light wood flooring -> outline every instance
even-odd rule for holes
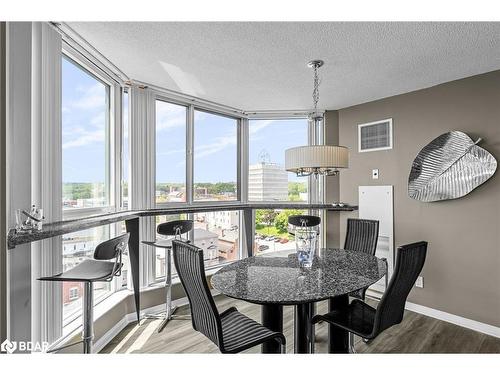
[[[409,311],[405,311],[404,319],[402,323],[385,331],[368,345],[357,338],[356,349],[358,353],[500,353],[500,339],[432,318]],[[145,320],[139,325],[132,323],[119,333],[100,353],[219,353],[217,347],[201,334],[193,330],[190,320],[174,320],[168,323],[167,327],[160,333],[155,332],[160,320]],[[236,306],[239,311],[260,322],[260,306],[232,299],[222,296],[216,296],[215,300],[220,312],[232,306]],[[293,353],[293,307],[284,307],[284,331],[287,341],[287,353]],[[327,353],[327,323],[316,324],[316,353]],[[327,308],[327,302],[319,302],[317,308],[319,313],[325,313]],[[255,347],[246,351],[248,353],[260,353],[260,347]],[[181,314],[188,312],[188,306],[183,306],[176,313]],[[376,305],[375,301],[369,299],[370,304]]]

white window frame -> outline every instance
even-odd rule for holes
[[[61,59],[66,58],[92,76],[104,84],[108,87],[108,97],[106,98],[108,103],[107,123],[106,164],[106,171],[108,202],[107,206],[91,208],[69,209],[65,210],[61,207],[63,214],[63,220],[71,220],[89,216],[113,212],[116,208],[121,206],[122,142],[123,127],[122,118],[122,98],[123,86],[92,63],[81,53],[66,41],[63,41],[63,45]],[[111,291],[95,301],[95,305],[99,304],[114,293],[118,291],[126,288],[119,283],[118,278],[114,278],[111,284]],[[66,327],[70,326],[73,321],[81,316],[81,310],[63,319],[63,334]],[[120,232],[119,227],[120,223],[109,225],[109,239]],[[61,158],[60,163],[64,162]]]
[[[393,119],[391,118],[386,118],[388,119],[374,121],[368,123],[358,124],[358,152],[360,153],[377,151],[388,150],[393,148]],[[361,129],[365,127],[378,124],[386,123],[388,122],[389,124],[389,146],[369,149],[363,150],[361,148]]]
[[[107,122],[106,167],[106,176],[108,193],[108,205],[103,207],[87,208],[63,209],[63,220],[69,220],[111,212],[120,206],[121,158],[121,136],[122,132],[121,115],[122,108],[121,97],[121,91],[116,81],[106,75],[90,63],[79,53],[67,43],[63,43],[62,59],[66,58],[92,76],[103,83],[108,87],[108,95],[107,99],[108,105]]]
[[[247,201],[246,190],[243,185],[247,179],[246,175],[247,171],[246,160],[248,160],[247,147],[248,138],[244,136],[247,124],[246,117],[241,113],[225,109],[217,104],[203,103],[200,102],[194,103],[192,99],[185,99],[177,95],[172,95],[165,90],[157,88],[152,88],[155,93],[155,109],[157,100],[172,104],[186,107],[186,173],[185,177],[186,191],[186,202],[174,202],[156,203],[156,196],[154,204],[156,208],[181,207],[212,204],[216,206],[232,205],[241,203]],[[237,194],[237,199],[232,201],[194,201],[194,194],[194,112],[196,110],[237,120],[237,180],[236,184]],[[148,275],[149,285],[152,285],[164,281],[165,277],[156,277],[156,252],[152,250],[149,261],[152,266],[149,271],[153,274]],[[242,214],[239,210],[239,240],[238,249],[239,249],[238,260],[247,255],[243,250],[243,235]],[[207,270],[218,268],[220,265],[206,266]],[[156,136],[156,118],[152,130]],[[187,214],[188,219],[193,219],[194,214]],[[156,189],[156,166],[155,169],[155,180],[153,185]],[[193,236],[191,231],[188,236],[191,240]],[[156,151],[155,153],[155,167],[156,165]]]
[[[192,127],[191,138],[191,149],[187,151],[191,156],[192,154],[190,166],[191,170],[190,172],[192,177],[190,190],[191,190],[191,205],[202,204],[210,204],[219,205],[240,203],[242,202],[241,187],[241,170],[240,165],[242,158],[241,154],[242,150],[241,140],[242,124],[242,118],[232,115],[211,109],[203,108],[197,106],[193,106]],[[231,119],[236,121],[237,131],[236,130],[237,146],[236,178],[236,187],[237,191],[236,200],[228,201],[196,201],[194,197],[194,190],[195,186],[194,175],[194,157],[195,153],[194,148],[194,139],[195,135],[194,126],[195,126],[194,119],[194,111],[202,112]]]

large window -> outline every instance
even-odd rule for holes
[[[233,118],[195,110],[194,117],[194,201],[228,201],[237,200],[238,148],[238,120]]]
[[[158,100],[156,102],[156,204],[172,202],[186,202],[186,131],[187,107]]]
[[[83,68],[67,57],[63,57],[62,64],[62,147],[63,207],[66,211],[71,209],[104,207],[110,205],[110,165],[109,161],[110,107],[109,103],[110,87]]]
[[[308,201],[308,184],[307,178],[299,177],[285,170],[285,150],[289,148],[308,144],[308,119],[275,119],[273,120],[249,120],[249,160],[248,197],[249,201],[264,201],[268,202],[275,201]]]

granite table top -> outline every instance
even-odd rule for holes
[[[366,287],[376,282],[384,276],[387,271],[386,263],[380,259],[361,252],[338,249],[319,249],[315,255],[312,268],[300,268],[295,252],[284,257],[276,257],[254,256],[235,262],[224,267],[212,276],[211,283],[214,288],[227,296],[259,304],[274,304],[291,305],[318,301],[344,294]]]

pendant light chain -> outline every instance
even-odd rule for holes
[[[314,70],[314,74],[313,91],[312,95],[314,108],[314,115],[318,114],[317,113],[317,106],[320,98],[319,89],[320,82],[319,77],[318,71],[319,67],[317,63],[313,66]]]

